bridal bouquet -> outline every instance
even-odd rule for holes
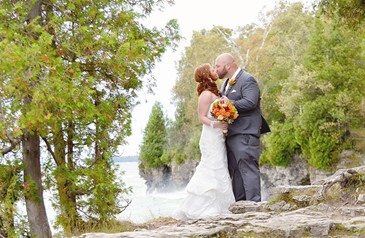
[[[219,99],[217,99],[213,102],[212,106],[211,115],[219,121],[223,121],[228,123],[229,124],[233,123],[233,122],[238,116],[239,115],[237,110],[232,103],[233,102],[228,101],[225,103],[221,103]],[[223,130],[224,134],[226,135],[227,131],[228,130]]]

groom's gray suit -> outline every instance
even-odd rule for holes
[[[242,200],[261,201],[259,160],[260,152],[260,134],[269,131],[268,126],[265,131],[262,131],[262,125],[267,126],[265,119],[263,119],[260,107],[260,92],[258,84],[255,78],[245,71],[241,69],[236,77],[236,82],[225,91],[228,80],[226,80],[221,89],[222,94],[228,97],[234,104],[238,111],[239,117],[233,123],[228,126],[228,133],[226,140],[229,173],[232,179],[233,192],[237,201]]]

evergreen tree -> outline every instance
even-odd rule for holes
[[[361,30],[354,30],[345,25],[339,25],[334,21],[318,18],[316,21],[316,26],[311,35],[310,48],[308,49],[304,66],[308,71],[309,77],[304,77],[305,81],[296,81],[302,85],[300,105],[301,111],[297,118],[297,141],[301,145],[303,153],[308,159],[311,164],[320,169],[327,169],[337,161],[338,153],[344,149],[349,139],[350,131],[363,126],[365,119],[361,113],[363,111],[362,104],[365,94],[365,70],[363,66],[365,61],[363,40],[365,31]]]
[[[148,169],[159,167],[165,164],[168,161],[163,161],[162,158],[164,152],[166,140],[166,120],[163,112],[161,103],[157,102],[153,105],[149,119],[144,131],[143,141],[140,150],[139,159],[141,162],[140,166],[142,166]]]
[[[1,164],[17,165],[17,160],[23,160],[23,193],[26,203],[28,219],[32,235],[39,237],[51,237],[43,200],[43,188],[55,190],[57,221],[67,235],[110,222],[120,213],[123,207],[118,200],[119,195],[127,191],[116,177],[116,169],[112,163],[111,156],[131,133],[131,111],[136,102],[136,91],[143,86],[152,87],[154,80],[142,81],[144,75],[148,75],[167,48],[171,46],[178,40],[177,25],[175,19],[169,22],[161,29],[148,29],[141,22],[153,9],[162,7],[171,1],[142,0],[137,2],[116,0],[108,1],[35,0],[29,1],[0,1],[0,144]],[[8,236],[15,236],[10,226]],[[45,160],[41,169],[41,158]]]
[[[336,163],[339,153],[345,148],[349,148],[351,144],[349,136],[352,130],[364,126],[364,111],[363,107],[365,86],[364,75],[364,47],[363,40],[364,30],[356,30],[346,25],[340,24],[334,19],[327,19],[322,16],[312,17],[313,24],[306,36],[305,50],[298,62],[289,68],[290,72],[286,80],[279,81],[280,89],[277,93],[276,104],[283,117],[280,123],[272,123],[273,132],[264,139],[266,149],[263,154],[261,162],[269,161],[275,165],[287,165],[294,153],[301,153],[313,167],[320,169],[327,170]],[[295,62],[286,57],[287,65]]]

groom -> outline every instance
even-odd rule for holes
[[[228,53],[224,53],[217,57],[215,63],[216,70],[220,79],[227,78],[221,88],[222,100],[226,101],[227,97],[235,106],[240,116],[228,127],[228,134],[226,138],[226,142],[229,172],[232,179],[232,185],[234,194],[236,201],[242,200],[261,201],[260,172],[259,168],[260,146],[260,134],[271,131],[262,115],[260,107],[260,91],[256,79],[251,75],[242,69],[238,67],[232,55]]]

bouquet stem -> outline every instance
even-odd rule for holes
[[[228,130],[227,129],[223,129],[223,133],[225,137],[226,136],[228,135]]]

